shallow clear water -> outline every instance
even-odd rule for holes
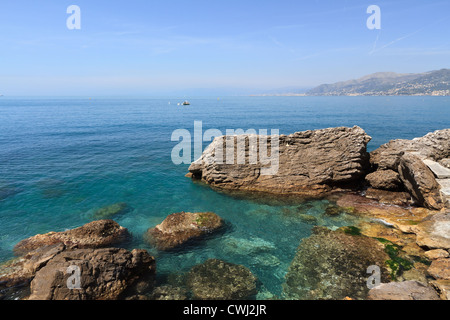
[[[279,295],[284,275],[301,239],[310,235],[312,225],[299,219],[299,213],[317,216],[317,224],[333,227],[354,224],[354,217],[342,215],[334,219],[323,215],[328,201],[317,201],[297,204],[269,203],[234,198],[214,191],[204,185],[194,183],[185,177],[188,165],[174,166],[170,157],[172,149],[177,143],[170,140],[174,129],[187,129],[193,134],[194,121],[203,121],[203,130],[215,128],[225,133],[225,129],[279,129],[282,134],[330,127],[359,125],[373,138],[369,151],[395,138],[409,139],[450,126],[450,97],[239,97],[190,99],[191,106],[176,106],[183,98],[139,99],[100,98],[96,99],[66,98],[3,98],[0,103],[0,261],[12,258],[12,247],[19,241],[34,234],[69,229],[90,222],[95,209],[119,202],[127,202],[133,210],[114,219],[133,233],[133,241],[129,246],[149,249],[158,259],[158,272],[161,277],[186,271],[192,266],[209,258],[218,258],[247,266],[258,276],[264,288]],[[213,211],[225,219],[229,226],[224,233],[211,238],[198,246],[174,253],[157,253],[142,241],[143,232],[161,222],[169,214],[181,211],[201,212]]]

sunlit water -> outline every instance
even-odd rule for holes
[[[188,165],[174,165],[171,159],[171,150],[178,143],[170,140],[175,129],[187,129],[193,134],[194,121],[202,121],[204,130],[215,128],[225,133],[225,129],[279,129],[282,134],[330,127],[359,125],[373,138],[369,151],[395,138],[411,139],[450,126],[450,99],[445,97],[375,97],[371,98],[247,97],[190,99],[191,106],[177,106],[184,98],[139,99],[85,98],[2,98],[0,100],[0,262],[13,257],[12,249],[17,242],[35,234],[74,228],[91,221],[95,209],[119,202],[126,202],[133,210],[113,218],[121,225],[129,229],[134,239],[126,247],[147,249],[157,258],[159,281],[163,281],[171,274],[180,274],[209,258],[217,258],[247,266],[259,278],[263,297],[266,292],[279,295],[286,271],[302,238],[308,237],[314,224],[335,228],[356,223],[355,218],[344,214],[337,217],[327,217],[324,212],[329,203],[325,200],[293,204],[242,199],[215,192],[208,187],[185,178]],[[198,212],[213,211],[227,221],[227,229],[192,247],[169,253],[161,253],[148,246],[142,239],[146,230],[161,222],[167,215],[182,211]],[[300,218],[303,213],[317,218],[315,222],[308,222]]]

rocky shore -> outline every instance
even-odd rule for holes
[[[416,299],[449,298],[450,202],[450,129],[440,130],[412,140],[393,140],[369,154],[365,148],[371,139],[360,127],[347,128],[333,128],[279,136],[279,171],[272,176],[258,175],[264,164],[225,164],[216,158],[215,149],[223,146],[229,137],[216,138],[199,159],[190,165],[188,177],[201,181],[218,190],[231,191],[254,192],[279,196],[295,194],[304,197],[321,198],[326,197],[348,212],[373,219],[373,223],[365,223],[354,228],[356,234],[316,229],[311,237],[303,240],[286,276],[283,294],[286,299]],[[369,292],[364,281],[367,277],[366,270],[370,263],[382,267],[382,281],[396,285],[385,285]],[[248,142],[243,150],[235,148],[235,159],[238,152],[244,153],[247,161],[250,148]],[[354,253],[354,248],[361,248]],[[248,141],[253,137],[247,136]]]
[[[216,158],[215,150],[229,139],[237,141],[237,137],[220,137],[215,139],[200,158],[190,166],[188,176],[221,191],[275,197],[293,197],[297,199],[326,198],[331,202],[323,214],[331,216],[344,212],[365,218],[357,225],[332,230],[316,226],[309,238],[301,239],[296,253],[286,272],[280,296],[266,298],[290,299],[375,300],[448,300],[450,296],[450,212],[449,197],[450,129],[437,131],[413,140],[394,140],[369,153],[366,148],[371,138],[359,127],[348,128],[343,127],[295,133],[279,136],[279,157],[278,170],[269,176],[260,174],[267,164],[250,162],[250,140],[254,136],[244,136],[247,141],[242,148],[234,147],[234,157],[246,159],[243,164],[226,164]],[[163,284],[155,284],[156,260],[146,250],[121,248],[131,236],[128,230],[112,220],[97,220],[75,229],[38,235],[20,241],[13,250],[18,257],[0,265],[0,299],[11,298],[35,300],[101,300],[124,299],[155,300],[202,299],[253,299],[261,293],[258,278],[245,266],[217,259],[209,259],[192,267],[190,271]],[[144,240],[159,252],[178,250],[182,251],[212,236],[220,237],[227,223],[214,212],[180,212],[171,214],[161,223],[145,232]],[[274,248],[262,240],[225,240],[224,249],[266,253]],[[123,202],[96,210],[93,216],[101,219],[128,212],[129,206]],[[368,286],[368,267],[379,267],[381,284],[373,288]],[[297,217],[306,223],[313,222],[313,217],[303,213]],[[272,144],[275,137],[265,137]]]

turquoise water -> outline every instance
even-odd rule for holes
[[[191,107],[176,106],[185,98],[137,99],[133,98],[10,98],[2,97],[0,104],[0,262],[12,258],[12,247],[19,241],[35,234],[74,228],[89,222],[95,209],[119,202],[126,202],[133,210],[114,219],[133,233],[133,241],[127,246],[147,249],[157,257],[160,282],[171,274],[179,274],[208,258],[218,258],[247,266],[259,277],[263,290],[279,295],[284,275],[301,239],[310,235],[313,225],[300,219],[298,215],[307,214],[317,217],[317,224],[335,227],[353,224],[355,218],[344,215],[334,218],[323,216],[328,201],[299,203],[267,202],[235,198],[214,191],[185,177],[188,165],[174,166],[170,157],[172,149],[177,143],[170,140],[174,129],[186,129],[193,133],[194,121],[203,121],[203,130],[214,128],[223,132],[227,129],[279,129],[282,134],[329,127],[359,125],[373,138],[369,151],[395,138],[411,139],[436,130],[450,127],[450,97],[239,97],[190,99]],[[161,222],[169,214],[182,211],[200,212],[213,211],[226,219],[228,226],[224,232],[208,239],[200,245],[178,252],[160,253],[149,247],[142,240],[143,232]]]

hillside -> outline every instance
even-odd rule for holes
[[[400,95],[423,95],[450,96],[450,68],[418,74],[399,74],[391,72],[382,72],[369,75],[356,80],[345,81],[332,84],[324,84],[310,90],[305,94],[311,96],[356,96],[360,95],[367,96]]]

